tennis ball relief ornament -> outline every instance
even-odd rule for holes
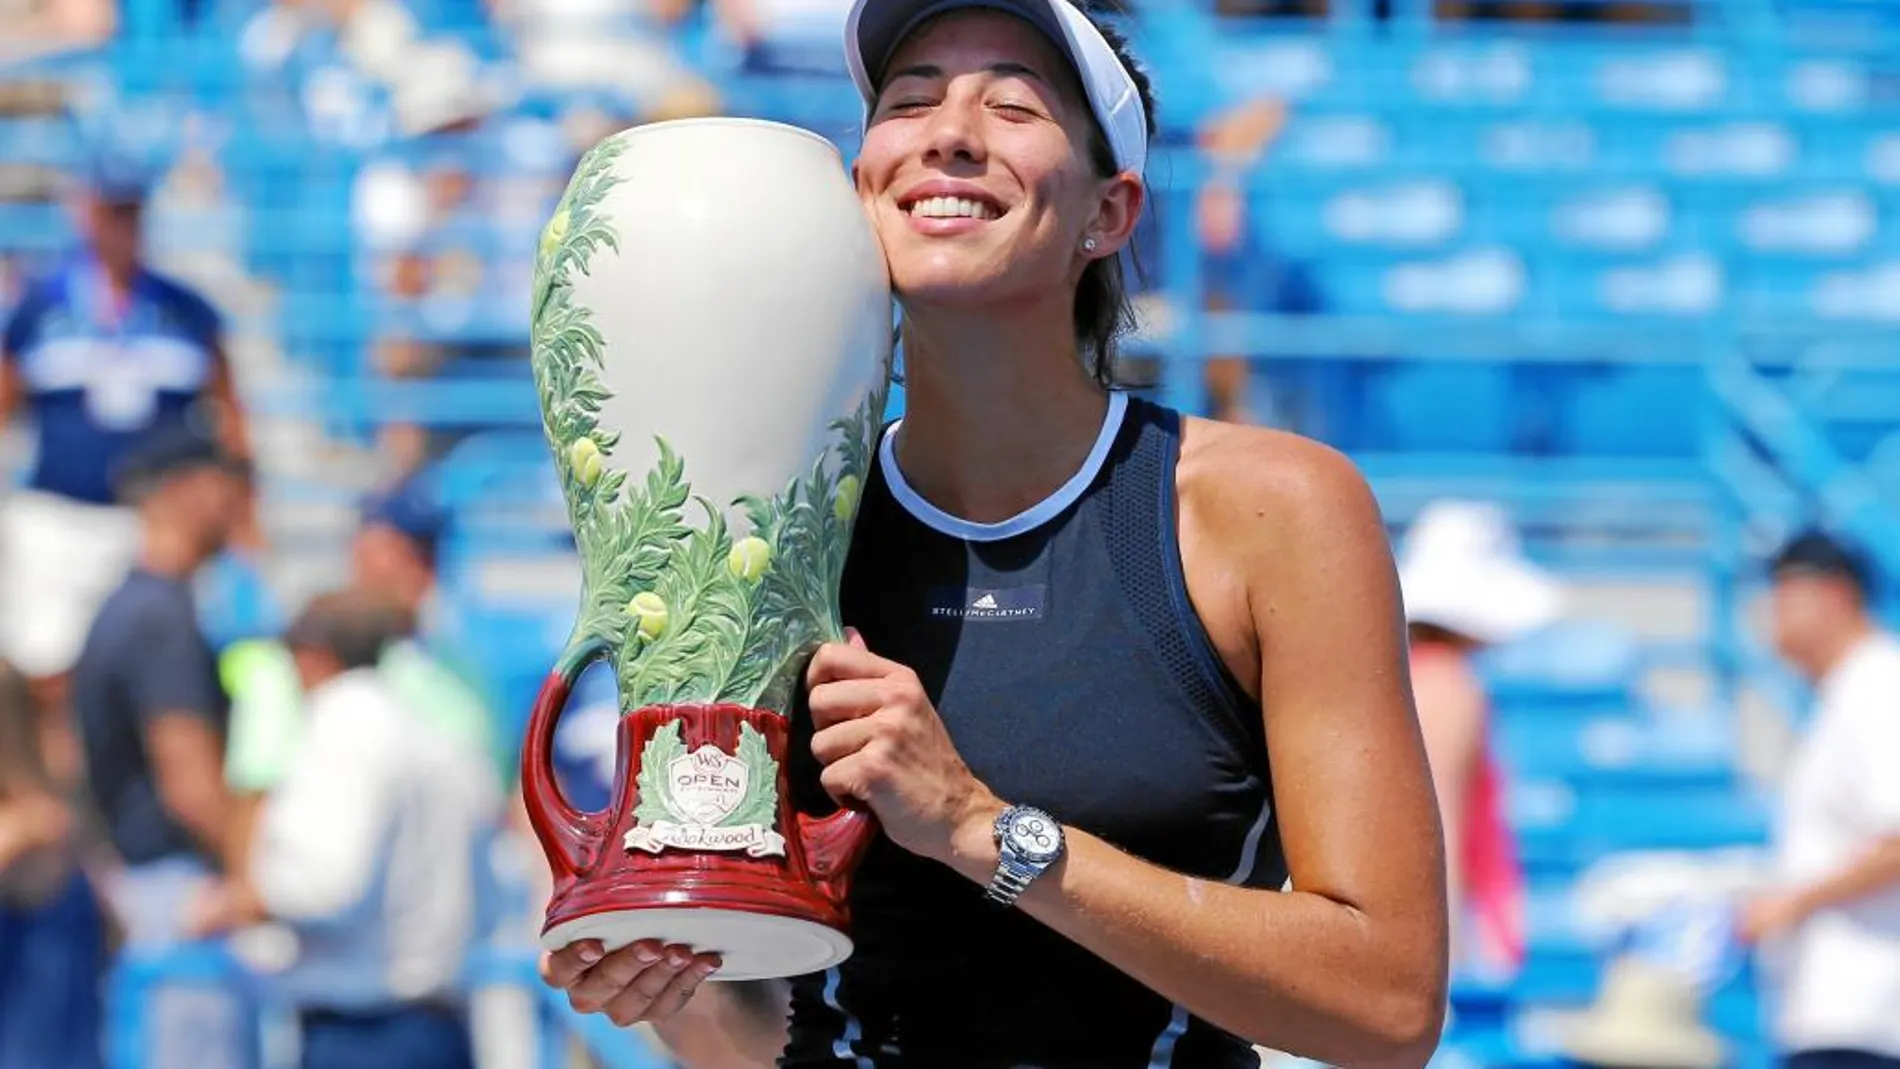
[[[851,809],[820,818],[793,810],[785,780],[792,710],[804,666],[818,643],[840,640],[839,585],[889,386],[893,313],[886,265],[836,148],[819,136],[784,124],[718,117],[651,124],[610,136],[585,155],[540,239],[532,298],[532,357],[545,431],[580,556],[583,594],[572,634],[533,707],[521,765],[526,809],[555,876],[542,941],[550,949],[592,937],[612,949],[646,938],[722,955],[719,980],[810,974],[851,954],[846,897],[852,872],[877,830],[873,817]],[[551,765],[555,726],[577,676],[596,660],[612,665],[621,699],[615,792],[605,811],[580,812],[562,796]]]

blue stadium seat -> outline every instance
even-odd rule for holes
[[[1539,52],[1522,42],[1499,39],[1462,42],[1449,41],[1425,47],[1412,57],[1406,71],[1406,97],[1431,105],[1494,108],[1525,104],[1537,96],[1540,86]]]
[[[1302,110],[1289,117],[1287,124],[1272,148],[1268,165],[1275,187],[1288,171],[1307,171],[1325,173],[1379,168],[1395,159],[1400,150],[1399,135],[1393,120],[1375,113],[1339,110]]]
[[[1757,182],[1787,178],[1798,172],[1802,152],[1801,135],[1787,123],[1769,119],[1737,119],[1695,124],[1682,124],[1662,132],[1659,145],[1663,172],[1679,178],[1707,181]]]
[[[1711,320],[1725,312],[1728,302],[1728,271],[1723,261],[1702,251],[1685,251],[1644,258],[1602,257],[1588,263],[1560,260],[1544,262],[1542,280],[1548,287],[1558,315],[1583,322],[1616,321],[1626,323],[1657,321],[1678,323]]]
[[[1632,635],[1612,625],[1593,621],[1574,620],[1561,622],[1487,653],[1482,664],[1500,716],[1531,715],[1548,717],[1561,712],[1574,717],[1587,717],[1605,712],[1627,713],[1641,666],[1640,648]]]
[[[1811,257],[1822,259],[1845,259],[1862,255],[1878,242],[1883,230],[1877,202],[1863,189],[1836,185],[1817,188],[1799,188],[1747,198],[1736,207],[1729,235],[1742,253],[1756,258]]]
[[[1341,60],[1332,41],[1275,34],[1227,39],[1221,62],[1215,76],[1230,99],[1244,99],[1264,96],[1299,101],[1321,97],[1342,102],[1369,90],[1357,77],[1362,68],[1349,67],[1354,79],[1341,78]]]
[[[1504,453],[1510,450],[1514,429],[1508,368],[1488,363],[1401,363],[1369,370],[1366,377],[1368,426],[1364,428],[1368,447],[1379,450],[1448,453]]]
[[[1456,185],[1438,178],[1363,183],[1340,186],[1320,205],[1322,231],[1337,245],[1412,251],[1443,248],[1457,241],[1464,224],[1464,197]]]
[[[1448,250],[1439,256],[1401,257],[1338,253],[1314,266],[1326,308],[1342,314],[1391,315],[1453,321],[1479,321],[1506,318],[1521,311],[1530,291],[1528,268],[1514,251],[1498,245],[1478,245]]]
[[[1757,845],[1766,842],[1770,820],[1766,803],[1755,795],[1734,789],[1697,785],[1655,784],[1636,780],[1579,789],[1558,782],[1522,783],[1513,786],[1512,817],[1527,868],[1544,873],[1574,872],[1610,854],[1636,850],[1699,850],[1741,845]]]
[[[1664,49],[1639,48],[1598,50],[1586,60],[1580,73],[1581,88],[1591,102],[1606,108],[1674,114],[1708,113],[1735,103],[1738,86],[1729,69],[1729,58],[1722,50],[1702,45]]]
[[[1787,261],[1759,261],[1745,266],[1738,310],[1744,318],[1766,321],[1804,320],[1855,325],[1889,325],[1900,321],[1900,257],[1863,260],[1841,265],[1810,265]]]
[[[1554,254],[1587,256],[1644,254],[1671,244],[1680,232],[1677,204],[1666,188],[1654,183],[1637,181],[1622,183],[1574,183],[1553,192],[1549,200],[1535,202],[1537,230],[1523,233],[1524,242],[1550,241]]]
[[[1599,368],[1577,376],[1561,418],[1559,440],[1564,451],[1589,456],[1694,457],[1700,448],[1703,369],[1695,365],[1637,365]]]
[[[1721,788],[1735,785],[1737,753],[1732,719],[1715,714],[1679,715],[1660,718],[1611,712],[1583,717],[1523,715],[1500,717],[1493,730],[1501,761],[1512,776],[1529,780],[1563,780],[1575,786],[1641,783],[1656,785]]]

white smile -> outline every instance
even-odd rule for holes
[[[926,218],[973,218],[979,220],[994,220],[999,214],[996,208],[985,202],[966,198],[941,196],[922,199],[911,204],[907,211],[911,216]]]

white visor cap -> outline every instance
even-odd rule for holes
[[[867,128],[876,102],[878,82],[887,63],[903,40],[925,20],[950,11],[969,8],[986,8],[1016,15],[1040,30],[1071,63],[1121,172],[1144,173],[1148,148],[1147,119],[1135,80],[1090,18],[1070,0],[855,0],[848,17],[845,46],[848,68],[864,102]]]

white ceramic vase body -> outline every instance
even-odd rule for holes
[[[755,604],[740,643],[753,645],[758,622],[798,634],[797,646],[837,637],[836,586],[888,386],[893,314],[886,263],[837,150],[816,134],[776,123],[722,118],[651,124],[607,138],[583,160],[543,237],[536,289],[534,357],[548,433],[580,545],[586,600],[575,634],[614,642],[626,708],[648,702],[781,700],[784,687],[772,679],[755,695],[712,678],[727,666],[693,664],[697,646],[712,642],[714,659],[731,654],[723,636],[702,640],[684,630],[721,603],[686,551],[689,531],[704,535],[756,602],[774,601],[773,582],[796,579],[801,609],[813,609],[812,587],[827,588],[832,610],[792,615]],[[682,484],[696,501],[671,501]]]

